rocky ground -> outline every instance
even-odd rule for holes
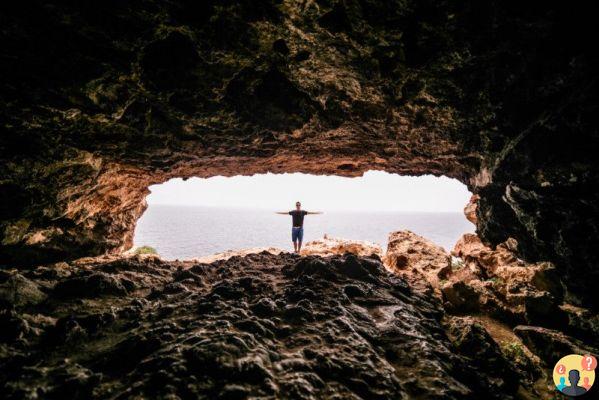
[[[555,355],[597,349],[599,259],[596,247],[599,228],[599,133],[597,121],[599,59],[595,52],[598,27],[591,3],[526,5],[499,1],[341,0],[122,1],[74,2],[43,0],[0,4],[0,199],[0,398],[241,398],[245,397],[334,398],[497,398],[549,396],[544,376]],[[372,169],[407,175],[435,174],[458,178],[475,194],[467,213],[483,243],[467,237],[456,251],[460,263],[408,233],[395,237],[385,260],[394,276],[375,258],[340,255],[329,258],[261,254],[203,263],[168,263],[152,257],[75,261],[79,257],[119,254],[131,247],[135,223],[144,210],[149,185],[180,177],[296,172],[356,176]]]
[[[383,250],[380,245],[367,241],[351,240],[340,238],[336,238],[325,234],[323,238],[315,240],[305,243],[301,251],[301,255],[316,255],[325,256],[333,254],[337,254],[341,255],[347,253],[351,253],[360,256],[370,256],[375,255],[382,259],[383,255]]]
[[[575,306],[569,303],[564,295],[563,283],[557,269],[549,262],[528,263],[518,258],[514,250],[517,246],[513,238],[493,249],[485,246],[475,234],[465,234],[456,244],[451,253],[410,231],[398,231],[390,234],[388,246],[384,259],[386,267],[394,273],[407,281],[414,291],[437,298],[442,303],[446,314],[444,325],[449,335],[462,351],[473,352],[473,359],[488,358],[480,346],[481,337],[490,337],[509,361],[511,369],[519,374],[521,381],[518,398],[556,398],[551,387],[547,390],[551,380],[551,371],[556,361],[567,354],[597,354],[599,333],[599,315],[590,309]]]
[[[0,4],[0,113],[0,267],[27,266],[123,252],[132,247],[135,224],[144,211],[148,186],[174,178],[285,172],[356,176],[373,169],[406,175],[436,174],[460,179],[479,199],[477,230],[484,242],[494,246],[512,237],[518,240],[520,257],[532,262],[552,261],[563,275],[569,302],[598,309],[599,253],[595,251],[599,229],[599,184],[597,104],[599,60],[594,40],[599,34],[592,2],[579,2],[575,8],[565,2],[523,6],[502,1],[344,0],[171,0],[132,0],[93,2],[35,1]]]
[[[253,398],[344,399],[437,398],[441,399],[520,398],[548,397],[549,393],[543,365],[528,352],[522,354],[516,345],[507,350],[492,337],[493,327],[472,316],[454,316],[445,312],[435,292],[413,289],[406,281],[388,270],[377,256],[361,257],[350,254],[323,257],[264,252],[207,263],[165,262],[154,256],[98,259],[48,265],[29,270],[4,270],[0,275],[1,334],[0,339],[0,397],[8,399],[188,398],[233,399]],[[559,351],[582,342],[540,327],[520,326],[519,334],[539,347],[530,346],[537,354],[548,356],[550,342]]]

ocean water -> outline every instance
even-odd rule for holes
[[[153,246],[164,259],[186,259],[204,256],[228,250],[255,247],[278,247],[292,250],[291,233],[291,216],[279,215],[269,210],[156,205],[151,205],[138,222],[135,233],[134,246]],[[304,243],[315,239],[322,238],[325,233],[330,236],[358,240],[366,240],[380,244],[385,251],[389,233],[398,230],[408,229],[450,250],[463,233],[474,232],[474,225],[467,221],[462,213],[396,212],[327,212],[321,215],[307,215],[304,221]]]

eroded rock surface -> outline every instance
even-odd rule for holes
[[[214,2],[140,0],[92,2],[4,2],[1,7],[0,126],[0,264],[9,266],[50,262],[122,251],[131,246],[135,223],[144,210],[148,186],[175,177],[251,174],[262,172],[302,172],[356,176],[371,168],[406,174],[442,174],[459,179],[480,197],[476,211],[478,232],[485,243],[500,244],[510,237],[517,238],[520,256],[532,261],[552,261],[562,274],[570,301],[580,306],[599,305],[593,291],[599,279],[597,241],[599,206],[598,134],[596,119],[598,61],[594,41],[598,34],[591,1],[572,7],[567,3],[517,5],[498,1],[311,1],[275,0]]]
[[[416,292],[440,299],[446,314],[443,320],[443,325],[451,342],[469,362],[472,370],[502,370],[502,380],[498,382],[503,387],[511,387],[522,398],[554,399],[554,389],[550,384],[554,363],[565,354],[597,354],[599,332],[597,328],[598,314],[587,308],[577,307],[565,302],[563,286],[558,272],[550,262],[528,263],[518,258],[514,250],[517,246],[513,238],[491,250],[475,234],[465,234],[456,244],[450,256],[444,249],[408,230],[391,233],[385,261],[387,268],[405,279]]]
[[[255,248],[250,248],[235,250],[228,250],[223,252],[201,257],[190,260],[191,262],[200,263],[204,263],[208,264],[220,260],[226,260],[232,257],[238,256],[239,257],[243,257],[250,254],[255,254],[265,252],[277,255],[286,251],[280,248],[272,247],[257,247]]]
[[[304,255],[316,255],[320,256],[335,255],[342,255],[349,253],[361,256],[370,256],[375,255],[381,259],[383,256],[383,251],[380,245],[366,241],[353,240],[331,237],[325,234],[323,238],[308,242],[302,247],[301,254]]]
[[[475,234],[466,234],[457,242],[452,254],[460,259],[453,263],[451,273],[441,289],[449,307],[456,312],[484,312],[511,324],[526,323],[548,325],[565,329],[567,324],[565,315],[559,308],[564,299],[562,282],[556,268],[550,263],[545,262],[533,264],[528,263],[518,258],[512,249],[517,246],[512,239],[498,246],[494,250],[484,245]]]
[[[506,365],[495,345],[478,327],[453,328],[450,341],[441,322],[444,313],[437,298],[412,291],[405,281],[386,270],[377,258],[349,256],[316,257],[287,254],[273,255],[266,252],[204,264],[165,262],[148,256],[108,261],[46,266],[20,273],[48,295],[40,305],[17,303],[0,311],[2,330],[0,349],[0,394],[7,399],[33,398],[64,399],[137,398],[141,397],[242,399],[246,397],[315,399],[320,398],[392,399],[403,398],[507,399],[514,395],[519,378],[506,372]],[[471,365],[477,351],[494,357],[473,369]],[[466,343],[475,343],[479,350]]]
[[[522,325],[531,325],[533,330],[540,327],[535,337],[541,337],[541,333],[553,330],[564,337],[569,336],[595,349],[599,344],[599,315],[591,309],[572,305],[564,295],[563,283],[558,270],[550,262],[528,263],[518,258],[513,250],[516,246],[513,239],[498,246],[494,250],[484,245],[476,235],[466,233],[458,242],[451,254],[460,258],[452,263],[451,271],[440,288],[446,311],[455,314],[484,314],[511,326]]]
[[[464,209],[464,214],[469,221],[476,225],[478,221],[478,218],[476,213],[478,200],[481,198],[478,194],[473,194]]]
[[[385,265],[392,271],[407,280],[414,287],[418,288],[423,291],[435,290],[440,298],[440,291],[441,281],[446,280],[451,270],[451,259],[448,253],[444,249],[425,238],[407,230],[390,233],[387,247],[387,251],[384,258]]]

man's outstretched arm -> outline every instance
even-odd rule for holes
[[[290,213],[288,212],[274,212],[277,214],[283,215],[287,215]]]
[[[307,212],[308,215],[321,214],[323,214],[323,212]]]

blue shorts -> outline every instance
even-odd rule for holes
[[[292,241],[295,242],[299,240],[301,242],[303,239],[303,234],[304,232],[303,227],[292,227]]]

